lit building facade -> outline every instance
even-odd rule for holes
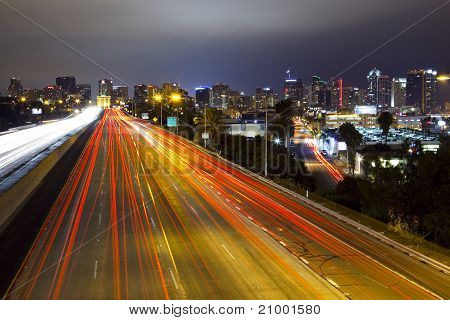
[[[391,101],[390,108],[393,113],[399,113],[406,105],[406,89],[407,79],[405,78],[393,78],[392,82],[391,97]]]
[[[195,89],[196,95],[195,97],[196,101],[196,107],[202,109],[211,107],[212,101],[212,90],[210,87],[206,86],[200,86]]]
[[[56,85],[61,88],[62,92],[67,95],[72,94],[77,94],[77,91],[76,78],[72,76],[65,76],[61,77],[57,77],[56,80]]]
[[[431,70],[411,70],[407,73],[406,94],[406,102],[407,106],[415,109],[421,114],[428,114],[436,110],[436,81],[437,71]]]
[[[103,80],[99,80],[98,84],[99,90],[99,96],[113,96],[113,81],[111,80],[105,79],[101,79]]]
[[[23,93],[23,87],[21,81],[21,79],[17,77],[15,77],[10,79],[10,83],[7,90],[8,96],[14,98],[20,97]]]
[[[229,105],[229,101],[231,92],[231,90],[229,86],[221,82],[217,84],[212,86],[212,107],[217,108],[227,109]]]

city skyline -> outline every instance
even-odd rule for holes
[[[321,1],[303,6],[304,2],[279,1],[274,4],[270,1],[259,2],[260,6],[252,6],[253,0],[240,3],[233,1],[227,6],[221,5],[222,13],[211,12],[203,8],[204,1],[195,1],[186,6],[186,12],[180,16],[180,8],[169,10],[174,3],[155,6],[134,0],[135,6],[114,2],[110,7],[101,9],[95,3],[89,6],[83,0],[75,6],[68,4],[54,6],[51,14],[44,11],[45,1],[36,5],[16,1],[14,5],[19,11],[62,39],[128,84],[143,83],[181,82],[192,93],[196,86],[221,82],[251,93],[257,86],[270,86],[277,90],[281,88],[280,79],[287,67],[292,67],[293,73],[305,81],[316,74],[327,80],[338,74],[357,60],[441,5],[444,1],[398,1],[393,4],[383,0],[375,3],[346,0],[338,7],[331,1]],[[95,79],[110,78],[110,76],[22,18],[5,8],[0,15],[5,26],[11,27],[3,37],[4,41],[15,48],[14,55],[6,50],[0,53],[0,60],[5,62],[0,92],[5,92],[7,78],[17,76],[28,80],[26,87],[44,86],[42,79],[50,81],[58,73],[75,75],[83,83],[94,83]],[[445,29],[449,8],[445,7],[414,27],[414,31],[406,33],[344,74],[344,80],[353,86],[362,87],[367,70],[377,67],[390,76],[398,77],[415,68],[432,68],[442,72],[449,72],[450,66],[447,57],[441,52],[448,52],[449,44],[442,38],[440,30]],[[83,15],[83,25],[78,25],[73,17],[63,14],[69,10],[74,10],[74,17]],[[126,18],[132,12],[135,22],[128,24]],[[199,22],[198,16],[202,14],[207,17],[206,22]],[[27,52],[34,47],[35,53],[32,57]],[[142,19],[147,12],[152,19]],[[357,15],[351,14],[350,7],[354,8]],[[329,16],[335,9],[340,14]],[[447,87],[445,99],[449,99],[449,91]],[[311,14],[324,19],[307,17]],[[395,14],[396,10],[401,10],[401,16]],[[201,28],[201,24],[208,25],[208,29]],[[178,50],[183,51],[183,56],[177,55]],[[100,16],[98,21],[91,16]]]

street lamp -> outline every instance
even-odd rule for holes
[[[26,102],[26,97],[21,97],[20,100],[22,103]]]
[[[163,111],[162,100],[162,96],[159,94],[158,94],[154,96],[154,99],[155,101],[160,103],[160,109],[161,113],[160,118],[161,116],[160,120],[160,124],[162,128],[163,126]]]
[[[172,94],[171,99],[173,102],[175,104],[181,101],[181,95],[177,93],[173,93],[175,94]],[[176,130],[177,135],[179,133],[178,118],[178,107],[176,109],[177,113]]]
[[[439,75],[435,78],[439,81],[446,81],[450,80],[450,74],[441,74]]]

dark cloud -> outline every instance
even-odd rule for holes
[[[225,81],[240,89],[252,92],[257,85],[269,85],[279,88],[286,66],[291,66],[294,72],[306,82],[315,74],[328,78],[340,72],[353,62],[379,45],[444,2],[443,0],[369,0],[229,0],[225,1],[199,0],[162,0],[158,1],[138,0],[80,0],[76,1],[46,0],[35,1],[23,0],[6,0],[19,10],[84,53],[128,83],[143,82],[158,83],[171,80],[180,82],[190,89],[199,84],[208,84],[218,81]],[[3,92],[8,78],[14,75],[21,76],[26,87],[40,87],[53,82],[57,74],[73,74],[82,82],[95,83],[96,79],[107,76],[104,72],[75,54],[0,3],[0,14],[2,46],[0,60],[2,64],[0,84]],[[450,70],[449,55],[450,46],[446,34],[450,12],[449,5],[344,75],[345,82],[364,86],[364,77],[369,69],[376,66],[388,74],[401,77],[409,67],[432,67],[442,70]]]

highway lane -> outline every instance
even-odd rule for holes
[[[318,189],[322,191],[329,191],[334,189],[338,182],[342,180],[343,178],[342,174],[328,162],[325,157],[322,156],[314,145],[310,142],[301,141],[295,144],[295,151],[298,158],[302,160],[305,164],[308,170],[314,178]]]
[[[448,276],[393,248],[328,216],[207,154],[187,141],[142,121],[131,119],[116,111],[108,111],[67,185],[51,213],[36,243],[9,291],[7,298],[243,298],[340,298],[344,296],[355,299],[421,299],[448,298],[450,294],[450,280]]]
[[[203,182],[208,183],[222,195],[227,194],[240,208],[240,212],[251,217],[252,222],[263,228],[275,238],[285,244],[288,249],[322,276],[338,286],[348,296],[354,298],[386,298],[399,299],[448,297],[450,293],[450,281],[449,276],[426,265],[418,260],[398,251],[383,243],[316,210],[285,195],[259,181],[231,168],[214,158],[206,155],[181,139],[173,138],[157,128],[149,127],[152,136],[160,142],[166,144],[168,150],[178,150],[174,153],[185,159],[185,163],[190,163],[191,169],[197,171],[197,175],[205,177]],[[196,160],[197,155],[201,160]]]
[[[343,299],[342,293],[291,254],[277,241],[242,213],[235,200],[221,196],[210,184],[204,182],[205,174],[201,175],[189,165],[191,159],[185,159],[167,143],[169,138],[175,143],[174,136],[155,135],[140,122],[132,120],[116,110],[107,110],[79,160],[61,194],[54,204],[42,229],[5,298],[104,299],[305,299]]]
[[[48,123],[2,135],[0,135],[0,186],[4,185],[15,170],[26,165],[45,150],[60,140],[67,136],[74,134],[96,119],[100,110],[97,108],[88,108],[83,112],[65,119]]]

